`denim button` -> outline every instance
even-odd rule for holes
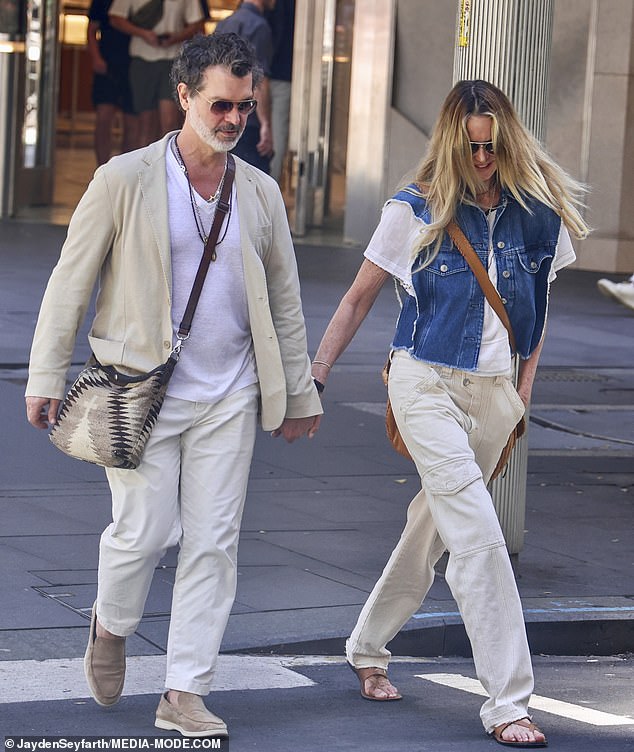
[[[506,304],[507,303],[507,299],[503,297],[501,299],[503,304]]]
[[[538,264],[536,263],[538,262],[532,261],[530,265],[532,269],[533,269],[537,268]]]
[[[446,272],[448,271],[448,267],[446,264],[442,264],[440,267],[440,271],[442,272]]]
[[[505,243],[502,241],[498,241],[497,246],[499,249],[503,249],[505,247]]]
[[[510,278],[511,275],[509,270],[504,270],[502,274],[502,276],[506,279]]]

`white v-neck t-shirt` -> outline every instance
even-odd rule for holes
[[[246,294],[235,183],[232,188],[230,213],[223,223],[216,248],[217,260],[211,262],[193,319],[189,338],[183,344],[179,360],[168,387],[168,395],[186,400],[213,404],[239,390],[258,381],[257,376]],[[166,164],[171,252],[172,286],[172,320],[174,339],[186,307],[204,247],[197,230],[186,177],[171,147],[166,151]],[[213,219],[216,202],[210,203],[193,191],[193,197],[198,207],[205,234],[209,232]]]

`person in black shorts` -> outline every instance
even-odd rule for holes
[[[111,27],[108,12],[112,0],[93,0],[89,12],[88,39],[88,50],[91,58],[94,73],[92,91],[92,101],[96,111],[96,124],[94,138],[95,153],[98,167],[108,161],[112,151],[112,130],[116,112],[121,110],[123,118],[123,129],[121,147],[122,152],[130,151],[135,145],[138,119],[133,113],[128,74],[129,64],[129,36]]]

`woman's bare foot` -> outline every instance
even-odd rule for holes
[[[361,696],[365,699],[379,701],[392,701],[402,699],[402,695],[398,692],[397,688],[393,686],[387,677],[387,673],[386,669],[376,667],[356,668],[349,663],[348,664],[359,679]]]
[[[546,738],[542,731],[528,718],[523,718],[518,720],[497,726],[494,729],[491,733],[495,740],[500,744],[506,746],[515,746],[524,748],[529,747],[546,747],[547,743]]]

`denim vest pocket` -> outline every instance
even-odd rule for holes
[[[439,252],[431,262],[423,270],[441,276],[446,276],[469,270],[468,264],[462,255],[457,251],[445,251],[441,248]]]
[[[531,274],[537,274],[545,260],[553,258],[555,249],[540,247],[538,248],[530,248],[521,250],[516,253],[520,264],[523,270]]]

